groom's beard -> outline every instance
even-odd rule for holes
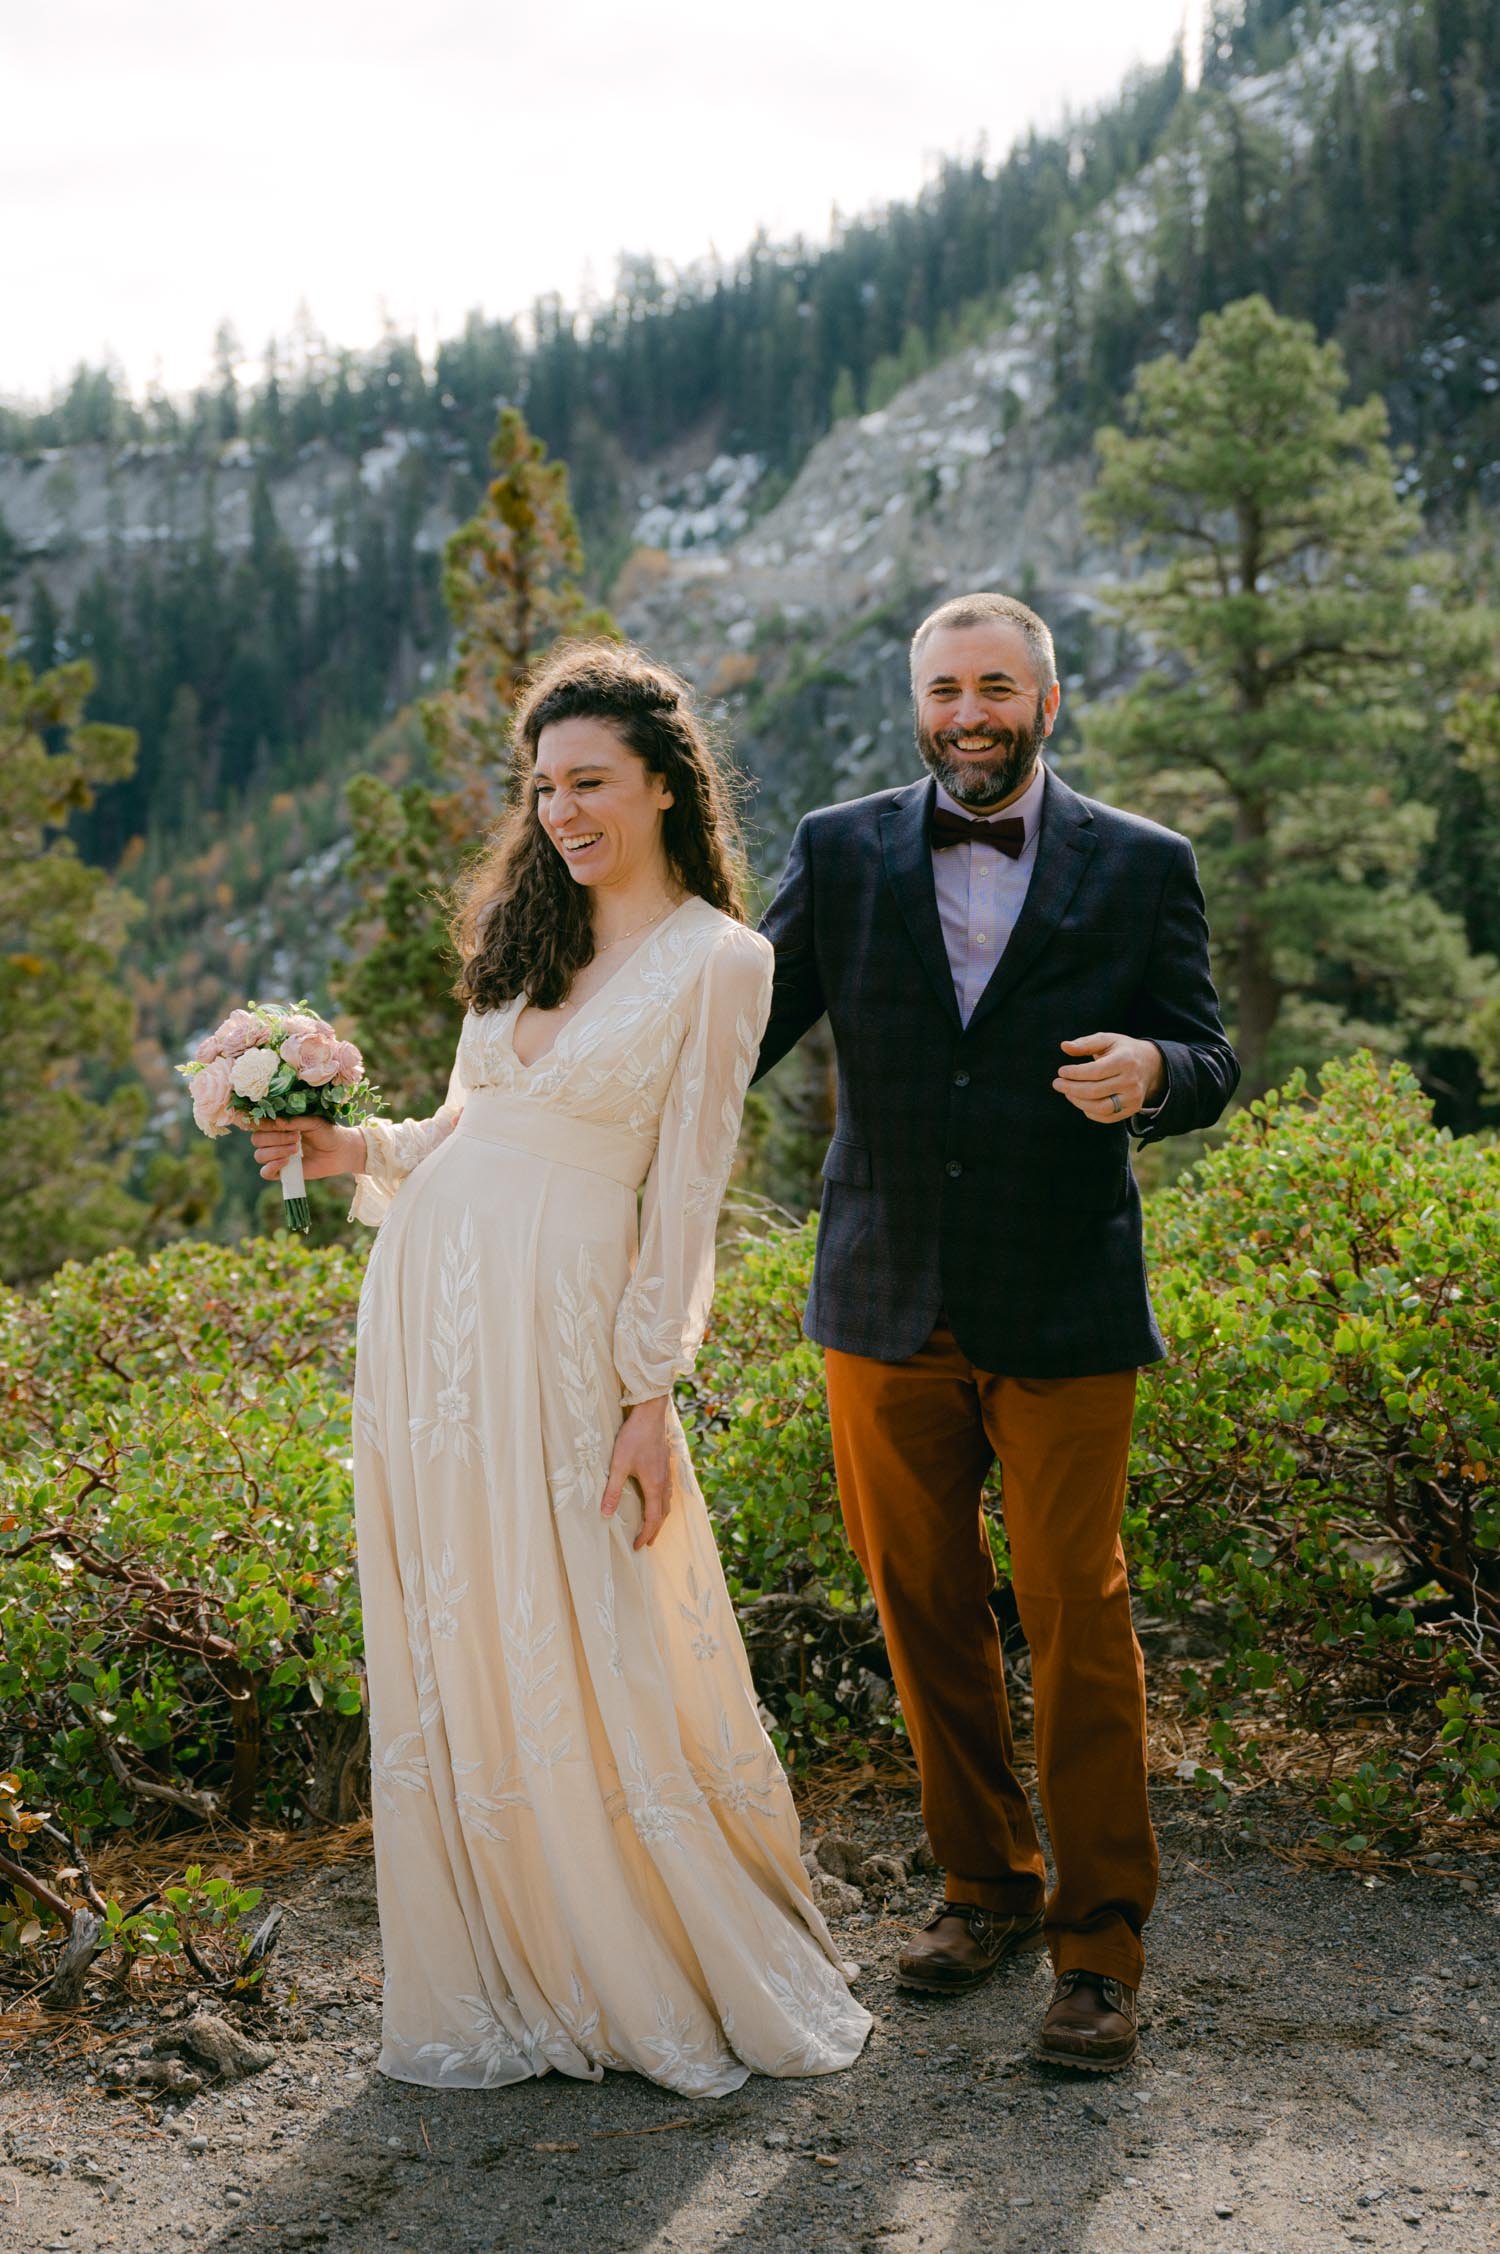
[[[977,809],[993,807],[1019,790],[1033,774],[1045,738],[1044,701],[1039,698],[1030,727],[997,730],[949,729],[930,734],[917,725],[916,746],[924,764],[951,797],[966,806]],[[992,758],[961,757],[951,748],[959,738],[973,739],[984,734],[993,748]]]

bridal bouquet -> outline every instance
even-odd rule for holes
[[[199,1044],[193,1061],[175,1067],[190,1083],[195,1124],[211,1138],[264,1122],[304,1117],[326,1119],[340,1126],[355,1126],[379,1109],[378,1091],[366,1080],[361,1053],[303,1000],[289,1005],[251,1003],[248,1008],[237,1008]],[[305,1231],[311,1225],[300,1146],[280,1176],[287,1226]]]

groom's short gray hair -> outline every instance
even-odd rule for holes
[[[1045,695],[1058,679],[1053,639],[1050,629],[1037,613],[1017,599],[995,592],[976,592],[950,599],[923,619],[912,638],[910,650],[911,684],[915,693],[917,664],[923,647],[933,632],[947,628],[961,628],[998,621],[1012,626],[1020,633],[1034,664],[1039,694]]]

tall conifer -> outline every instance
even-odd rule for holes
[[[1448,757],[1440,713],[1467,651],[1444,592],[1453,578],[1445,559],[1419,552],[1420,516],[1397,492],[1381,400],[1350,406],[1340,351],[1253,296],[1204,319],[1193,352],[1142,367],[1127,409],[1131,432],[1102,430],[1091,516],[1099,533],[1134,544],[1150,568],[1112,592],[1116,614],[1144,637],[1154,662],[1120,699],[1091,709],[1086,734],[1100,770],[1129,803],[1186,827],[1198,844],[1247,1092],[1257,1094],[1289,1067],[1363,1040],[1420,1053],[1471,1045],[1477,1009],[1494,986],[1492,963],[1469,955],[1461,922],[1422,888],[1422,860],[1435,830],[1436,762]]]
[[[580,584],[584,560],[563,462],[550,461],[517,408],[504,408],[490,449],[493,476],[476,514],[453,534],[445,548],[443,590],[455,631],[454,661],[447,686],[419,709],[441,788],[411,782],[398,792],[372,775],[357,776],[347,789],[356,842],[349,867],[365,888],[361,904],[341,928],[354,953],[336,988],[376,1078],[394,1112],[425,1108],[441,1097],[462,1017],[451,991],[458,967],[446,932],[450,887],[502,808],[506,786],[509,718],[525,676],[560,634],[614,631],[606,613],[588,608]]]
[[[82,660],[38,674],[18,656],[10,619],[0,617],[0,1053],[0,1147],[4,1153],[4,1197],[0,1201],[0,1278],[16,1284],[39,1280],[61,1263],[160,1234],[172,1210],[185,1223],[203,1220],[216,1198],[217,1168],[207,1149],[180,1161],[164,1153],[147,1180],[149,1203],[129,1194],[126,1184],[133,1146],[145,1122],[146,1092],[135,1079],[119,1079],[129,1068],[135,1011],[116,978],[116,964],[135,905],[103,871],[82,861],[63,830],[76,810],[89,806],[96,787],[130,773],[136,741],[128,730],[83,722],[93,679],[91,665]]]

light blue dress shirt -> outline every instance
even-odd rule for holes
[[[965,1027],[1008,942],[1027,895],[1035,863],[1045,784],[1045,768],[1040,760],[1022,795],[988,820],[1022,820],[1027,833],[1021,854],[1013,859],[991,847],[961,843],[935,851],[932,857],[938,910],[961,1019]],[[937,784],[937,803],[982,827],[969,809]]]
[[[1008,943],[1027,896],[1035,864],[1046,780],[1045,764],[1039,759],[1033,776],[1020,797],[986,820],[1023,820],[1026,834],[1021,854],[1014,859],[990,847],[958,843],[933,852],[932,859],[937,905],[961,1020],[965,1028]],[[1168,1090],[1157,1101],[1127,1121],[1131,1133],[1141,1135],[1163,1109]],[[976,820],[974,813],[937,784],[937,803],[968,820]]]

